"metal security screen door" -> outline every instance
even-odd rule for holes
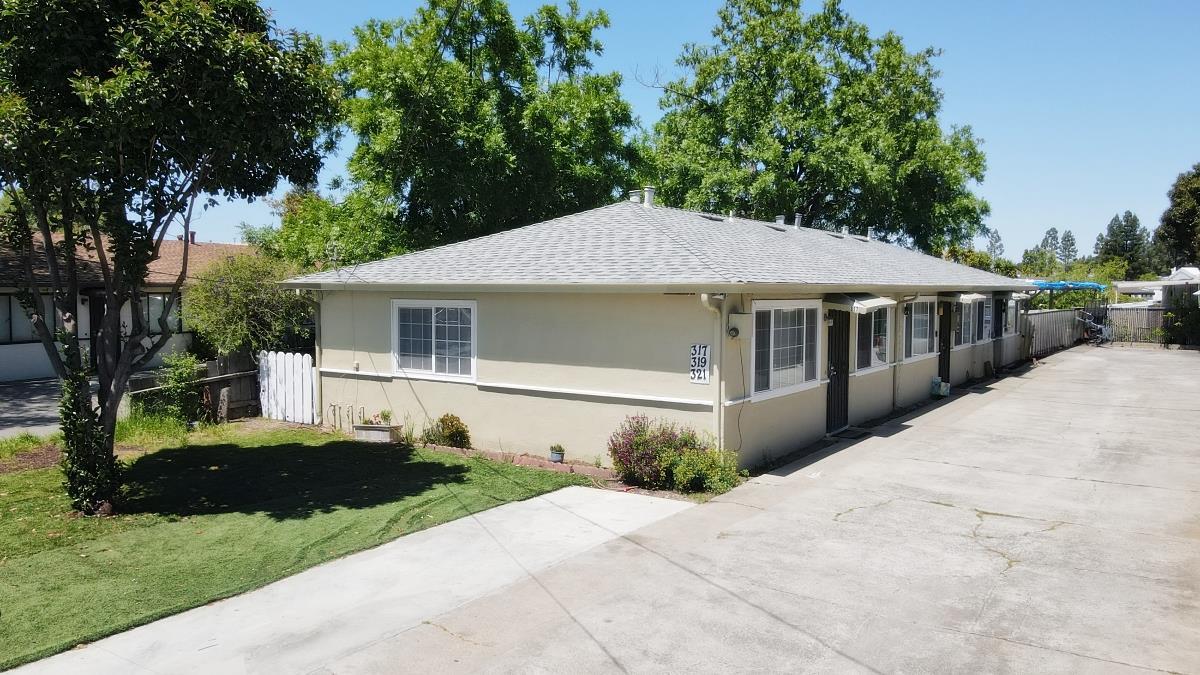
[[[943,382],[950,382],[951,351],[953,306],[948,302],[939,302],[939,335],[938,339],[939,349],[939,376]]]
[[[829,309],[828,314],[831,322],[828,328],[827,350],[828,358],[827,419],[827,433],[833,433],[840,431],[848,426],[849,338],[850,312]]]

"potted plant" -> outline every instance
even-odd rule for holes
[[[401,436],[399,427],[391,424],[392,415],[390,410],[382,410],[361,424],[353,424],[355,439],[360,441],[382,443],[394,443],[399,441]]]
[[[555,444],[550,447],[549,457],[552,462],[560,463],[564,461],[565,451],[562,445],[558,444]]]

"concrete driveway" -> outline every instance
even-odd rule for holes
[[[445,535],[441,547],[412,549],[381,568],[379,549],[345,559],[338,577],[320,576],[319,568],[253,593],[171,618],[33,665],[29,672],[271,672],[346,673],[512,671],[573,672],[1073,672],[1200,672],[1200,353],[1079,348],[1048,358],[1041,366],[875,429],[875,435],[829,447],[820,455],[760,477],[719,499],[661,517],[658,501],[632,509],[650,521],[638,530],[633,518],[610,524],[600,508],[580,517],[600,529],[564,548],[560,532],[511,540],[517,521],[463,520],[390,543],[402,547]],[[478,582],[498,564],[481,542],[507,541],[514,556],[531,558],[500,587]]]
[[[18,382],[0,383],[0,438],[18,435],[25,432],[41,435],[52,433],[58,429],[58,415],[59,383],[57,379],[44,379]]]

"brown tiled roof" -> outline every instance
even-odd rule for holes
[[[237,255],[254,254],[256,249],[247,245],[215,242],[194,242],[188,246],[188,272],[185,284],[201,275],[211,265]],[[181,239],[164,240],[160,248],[159,258],[150,264],[146,284],[152,286],[168,286],[174,283],[182,269],[184,244]],[[94,250],[79,250],[77,254],[78,275],[81,287],[102,285],[102,273]],[[23,260],[15,252],[0,247],[0,287],[19,285],[23,276]],[[34,271],[39,284],[48,284],[50,280],[40,242],[35,242]]]
[[[193,242],[188,248],[188,277],[185,284],[199,276],[209,267],[214,264],[235,256],[255,253],[255,249],[249,245],[214,242]],[[164,240],[160,248],[158,259],[150,264],[147,284],[171,285],[175,282],[182,268],[184,248],[182,240]]]

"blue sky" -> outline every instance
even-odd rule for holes
[[[1200,160],[1200,96],[1195,67],[1200,61],[1200,44],[1194,29],[1200,22],[1200,3],[1192,1],[992,2],[953,0],[892,1],[845,0],[846,11],[877,34],[895,29],[912,49],[934,46],[944,50],[938,61],[944,97],[943,124],[969,124],[983,141],[989,169],[979,191],[993,206],[988,225],[1001,231],[1008,258],[1019,258],[1022,250],[1039,242],[1046,227],[1075,232],[1081,253],[1090,253],[1094,240],[1114,213],[1130,209],[1152,230],[1167,203],[1165,194],[1176,175]],[[685,42],[709,42],[719,0],[580,0],[584,9],[605,8],[613,26],[600,34],[606,48],[596,67],[625,75],[623,91],[645,127],[659,119],[658,91],[637,82],[676,75],[674,60]],[[281,27],[295,27],[329,39],[348,40],[354,27],[369,18],[410,17],[418,3],[413,0],[264,0]],[[279,221],[265,203],[224,203],[205,212],[196,226],[200,240],[237,241],[240,222],[262,225]],[[344,156],[328,157],[321,183],[344,172]],[[511,0],[513,14],[522,17],[542,2]]]

